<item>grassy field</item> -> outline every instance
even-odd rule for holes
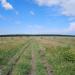
[[[57,36],[51,37],[52,36],[48,37],[43,37],[39,36],[41,37],[0,37],[0,75],[75,75],[75,37],[55,37]]]

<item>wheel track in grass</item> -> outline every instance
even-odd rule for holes
[[[30,41],[30,45],[28,47],[30,46],[31,54],[31,59],[32,57],[31,64],[31,70],[28,75],[36,75],[35,68],[35,55],[33,46]],[[6,75],[12,75],[12,70],[13,72],[14,66],[16,65],[18,61],[15,63],[15,65],[14,64],[13,66],[9,73]],[[27,49],[23,52],[21,53],[23,54]],[[18,57],[20,58],[22,56]],[[19,59],[18,59],[18,60],[19,60]]]
[[[23,53],[19,60],[14,67],[13,71],[12,71],[11,75],[29,75],[31,71],[31,58],[32,60],[31,55],[32,57],[31,48],[31,43],[28,47]]]
[[[25,47],[23,47],[23,51],[22,51],[16,59],[14,64],[13,64],[11,68],[8,72],[7,75],[11,75],[12,71],[13,71],[14,67],[23,53],[24,53],[25,50],[24,49],[26,49],[29,45],[29,44]]]
[[[35,68],[36,70],[35,59],[35,54],[33,50],[32,51],[32,61],[31,62],[32,66],[31,75],[36,75]]]
[[[40,57],[40,63],[44,66],[43,71],[45,68],[46,74],[47,75],[53,75],[52,72],[53,72],[50,65],[48,63],[46,59],[45,52],[45,48],[36,41],[34,41],[34,44],[38,45],[36,46],[37,48],[36,47],[37,52],[40,52],[38,53]],[[32,67],[31,74],[29,75],[38,75],[36,74],[37,68],[36,60],[37,60],[35,52],[33,47],[32,54]]]
[[[12,73],[14,69],[16,64],[16,65],[22,55],[26,51],[24,49],[28,48],[30,46],[31,46],[30,49],[32,51],[32,56],[31,56],[32,60],[31,60],[31,70],[30,73],[28,75],[38,75],[36,73],[37,66],[36,65],[38,65],[36,64],[36,60],[37,60],[36,54],[37,55],[36,52],[38,52],[39,57],[40,56],[40,60],[42,60],[40,61],[42,65],[44,65],[45,68],[44,68],[46,71],[47,72],[47,75],[54,75],[52,74],[52,69],[51,69],[51,66],[48,63],[46,59],[46,56],[45,56],[45,48],[42,46],[36,40],[34,41],[34,39],[32,39],[33,41],[28,41],[28,42],[31,42],[25,45],[24,47],[22,48],[21,52],[19,54],[17,54],[18,56],[15,58],[15,55],[13,59],[11,59],[11,62],[13,62],[12,64],[10,65],[10,63],[9,63],[10,68],[9,69],[6,74],[3,74],[3,75],[12,75]],[[35,46],[37,47],[35,48]],[[36,45],[35,44],[36,44]],[[14,58],[15,58],[15,59]],[[14,61],[14,62],[13,61]],[[45,75],[46,75],[46,74]]]
[[[35,39],[35,41],[36,41],[38,45],[40,50],[39,55],[40,53],[40,57],[42,61],[42,63],[44,66],[46,70],[47,74],[48,75],[53,75],[53,72],[52,67],[50,64],[49,65],[45,55],[46,51],[45,53],[46,50],[43,45],[38,42],[39,41]]]
[[[52,72],[53,72],[51,66],[52,65],[49,65],[46,59],[45,52],[45,48],[41,46],[40,47],[40,53],[42,60],[42,64],[43,62],[44,66],[46,69],[48,75],[53,75]]]
[[[8,64],[7,68],[8,67],[9,68],[6,72],[6,69],[3,69],[3,72],[5,72],[1,75],[11,75],[12,71],[13,71],[14,67],[23,53],[25,50],[23,49],[25,49],[30,45],[28,44],[31,44],[26,42],[25,44],[21,49],[19,53],[18,53],[14,56],[13,57]]]

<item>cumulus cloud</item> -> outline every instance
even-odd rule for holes
[[[2,5],[6,10],[10,10],[14,8],[13,7],[9,2],[6,1],[8,0],[0,0],[0,1]]]
[[[13,10],[17,16],[18,14],[19,16],[19,12],[15,10],[11,4],[6,0],[0,0],[0,2],[4,8],[4,9],[9,10]]]
[[[36,3],[40,6],[49,6],[47,7],[55,6],[59,6],[62,11],[61,10],[61,14],[68,16],[75,16],[75,0],[35,0]]]
[[[75,16],[75,0],[67,0],[69,1],[65,0],[62,0],[62,3],[60,5],[62,8],[63,9],[62,14],[69,16]]]

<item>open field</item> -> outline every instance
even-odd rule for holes
[[[42,36],[36,37],[37,36],[29,37],[31,36],[27,37],[23,36],[19,37],[20,36],[16,37],[0,37],[0,75],[75,75],[75,37],[62,37],[52,36],[54,37],[50,36],[46,37]]]

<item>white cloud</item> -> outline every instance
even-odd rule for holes
[[[15,10],[11,4],[6,0],[0,0],[0,2],[4,8],[4,9],[9,10],[13,10],[17,16],[18,14],[19,16],[19,12]]]
[[[75,31],[75,22],[71,22],[67,30],[68,31],[70,32]]]
[[[43,6],[45,5],[46,6],[56,5],[60,2],[57,0],[35,0],[35,1],[38,5]]]
[[[69,1],[65,0],[60,1],[62,2],[60,5],[62,8],[63,9],[62,14],[66,15],[67,16],[75,16],[75,0],[67,0]]]
[[[75,22],[70,22],[67,28],[64,28],[62,31],[62,33],[67,34],[72,33],[70,32],[75,32]],[[61,32],[61,30],[59,31]]]
[[[6,10],[10,10],[14,8],[13,7],[9,2],[6,1],[8,0],[0,0],[0,1],[2,5]]]
[[[31,10],[30,13],[33,17],[35,15],[34,11]]]
[[[40,6],[49,6],[47,7],[54,6],[59,6],[60,7],[62,11],[61,10],[61,14],[68,16],[75,16],[75,0],[35,0],[36,3]]]

